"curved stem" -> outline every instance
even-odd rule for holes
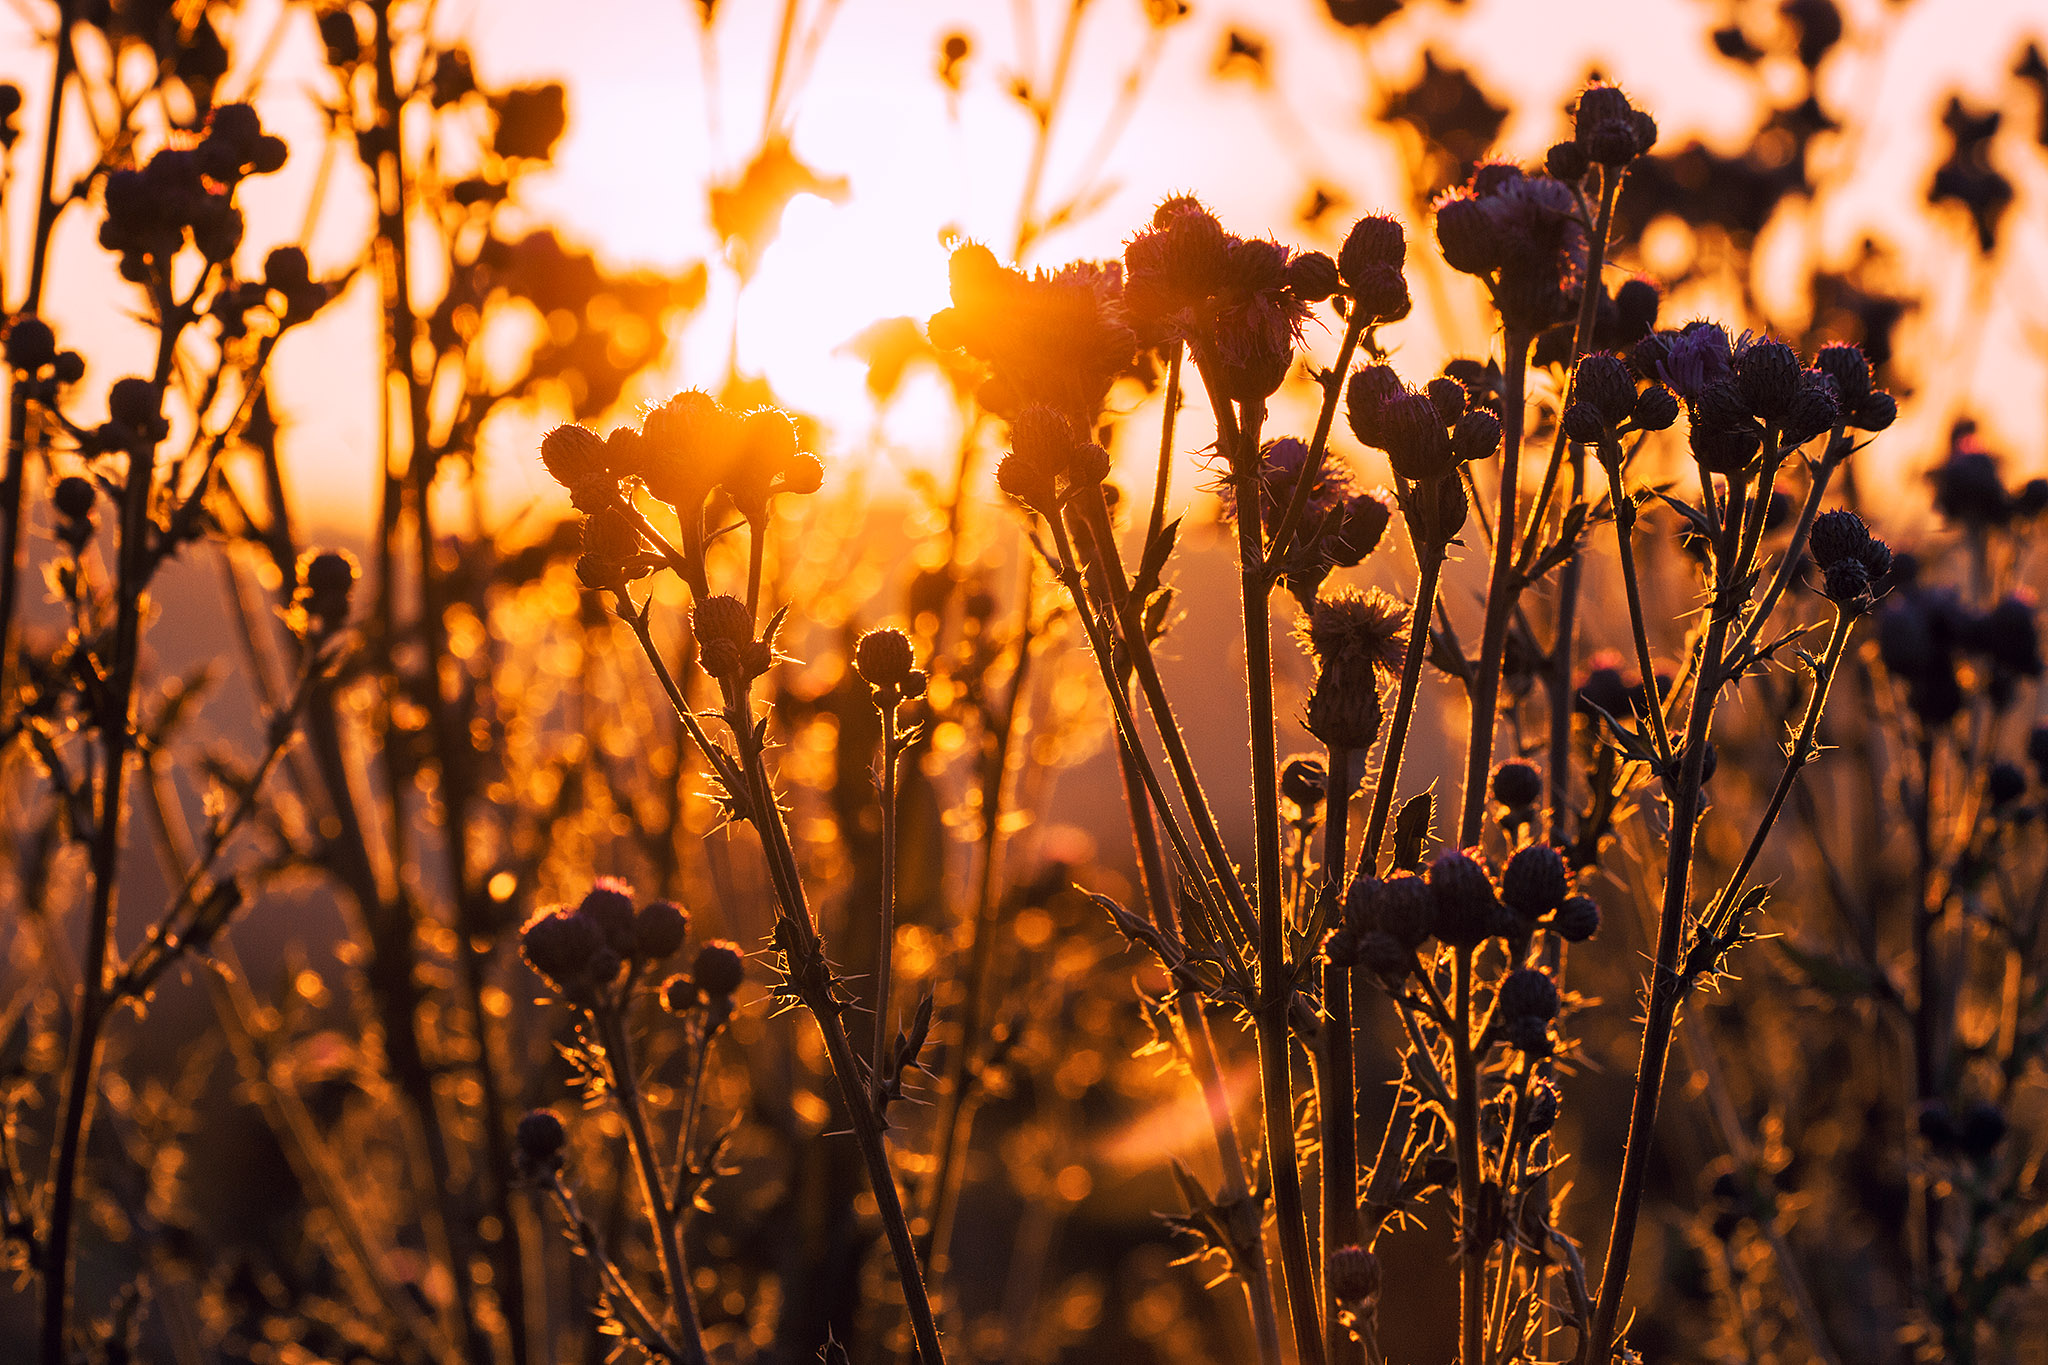
[[[1660,762],[1668,766],[1673,755],[1661,700],[1656,698],[1657,685],[1640,588],[1632,535],[1636,512],[1634,501],[1624,490],[1619,446],[1610,436],[1602,440],[1600,459],[1608,477],[1618,549],[1639,672],[1652,699],[1645,707],[1651,719],[1653,740]]]
[[[1359,859],[1361,870],[1376,874],[1380,849],[1396,792],[1406,742],[1416,706],[1422,668],[1428,649],[1431,618],[1445,556],[1445,547],[1426,543],[1417,546],[1420,575],[1412,611],[1408,638],[1394,712],[1375,788]]]

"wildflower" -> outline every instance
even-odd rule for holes
[[[599,877],[579,904],[577,912],[596,928],[607,946],[622,958],[631,956],[636,946],[635,915],[632,885],[616,877]]]
[[[1499,419],[1482,407],[1447,416],[1440,402],[1442,391],[1416,391],[1405,388],[1389,367],[1375,364],[1354,373],[1346,392],[1347,419],[1360,443],[1386,452],[1396,475],[1417,483],[1454,475],[1460,464],[1491,455],[1499,440]]]
[[[1280,567],[1280,582],[1306,607],[1311,607],[1323,582],[1332,570],[1356,566],[1375,550],[1391,519],[1391,509],[1381,495],[1356,492],[1351,470],[1339,456],[1326,452],[1304,503],[1299,532]],[[1258,474],[1262,519],[1268,527],[1275,525],[1290,503],[1307,467],[1308,446],[1292,438],[1281,438],[1263,446]],[[1236,480],[1223,484],[1224,515],[1236,517]]]
[[[757,528],[766,523],[771,498],[778,493],[813,494],[823,485],[823,466],[816,456],[801,450],[797,424],[785,411],[763,406],[738,417],[731,458],[720,484],[740,514]]]
[[[637,440],[621,441],[621,453],[630,463],[614,462],[616,473],[637,476],[653,496],[677,510],[687,526],[699,513],[713,490],[728,476],[740,454],[742,435],[739,420],[706,392],[691,390],[677,394],[646,415]]]
[[[669,977],[662,985],[659,994],[663,1009],[669,1013],[679,1015],[685,1014],[702,1003],[702,994],[694,979],[685,973]]]
[[[301,556],[298,567],[299,586],[294,598],[294,606],[307,627],[307,633],[317,637],[328,635],[346,622],[353,589],[359,575],[356,560],[346,551],[307,551]]]
[[[1588,246],[1575,192],[1563,182],[1546,175],[1529,176],[1512,165],[1489,164],[1479,168],[1469,185],[1438,204],[1438,236],[1446,261],[1455,269],[1487,278],[1504,325],[1529,337],[1568,317],[1582,285]]]
[[[1815,359],[1815,367],[1833,381],[1845,423],[1860,430],[1879,431],[1891,425],[1897,414],[1896,403],[1890,394],[1874,388],[1870,362],[1858,346],[1840,343],[1823,346]]]
[[[1293,257],[1287,264],[1287,288],[1292,295],[1304,303],[1320,302],[1334,296],[1343,284],[1338,264],[1324,252],[1305,252]]]
[[[1405,261],[1405,234],[1399,222],[1389,215],[1369,215],[1358,220],[1348,233],[1339,254],[1338,267],[1344,282],[1356,296],[1367,293],[1380,280],[1379,271],[1392,271],[1397,278]]]
[[[745,603],[729,595],[714,595],[699,600],[692,611],[691,619],[705,671],[720,682],[744,683],[767,672],[773,658],[772,651],[766,643],[755,639],[753,618]]]
[[[1570,893],[1570,880],[1562,857],[1556,848],[1544,843],[1532,843],[1517,851],[1510,859],[1502,875],[1501,897],[1506,906],[1525,920],[1537,920],[1559,908]]]
[[[1969,530],[1978,531],[2007,525],[2013,514],[2012,500],[2000,472],[1998,459],[1976,442],[1974,422],[1959,421],[1952,432],[1949,457],[1932,472],[1935,508],[1941,515]]]
[[[629,583],[645,576],[658,561],[642,552],[639,528],[625,512],[615,505],[606,505],[585,518],[581,531],[583,552],[575,563],[579,576],[586,585],[594,589],[610,590],[624,597]]]
[[[1609,167],[1621,167],[1650,151],[1657,138],[1656,124],[1650,115],[1633,107],[1623,92],[1612,86],[1594,84],[1582,92],[1575,115],[1574,140],[1590,161]]]

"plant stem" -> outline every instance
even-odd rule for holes
[[[1431,617],[1447,549],[1443,546],[1426,542],[1415,545],[1419,566],[1419,580],[1415,596],[1395,708],[1375,788],[1359,859],[1361,870],[1376,875],[1380,849],[1397,790],[1404,749],[1415,710],[1423,664],[1428,651]]]
[[[1506,328],[1502,336],[1505,352],[1502,388],[1502,450],[1499,480],[1499,510],[1495,520],[1493,561],[1478,671],[1470,686],[1471,721],[1458,841],[1460,848],[1476,844],[1480,836],[1488,772],[1491,766],[1501,674],[1508,628],[1517,594],[1513,566],[1520,456],[1525,410],[1523,389],[1530,338],[1517,328]]]
[[[1655,749],[1661,763],[1669,765],[1673,751],[1657,686],[1632,537],[1636,514],[1635,501],[1624,491],[1621,453],[1618,443],[1609,435],[1602,440],[1600,458],[1608,477],[1618,549],[1639,671],[1651,700],[1645,707],[1650,716]]]
[[[624,1125],[640,1185],[643,1208],[653,1231],[674,1317],[682,1331],[681,1356],[686,1365],[704,1365],[707,1360],[682,1238],[681,1221],[669,1197],[647,1121],[621,1002],[600,1006],[593,1014],[606,1055],[606,1072]]]
[[[1285,1286],[1301,1365],[1321,1365],[1323,1341],[1294,1133],[1290,1007],[1295,988],[1286,952],[1286,919],[1282,885],[1281,828],[1269,610],[1271,579],[1266,566],[1257,468],[1262,406],[1250,403],[1233,449],[1227,451],[1234,478],[1238,479],[1237,516],[1249,710],[1255,845],[1256,918],[1260,996],[1253,1013],[1259,1050],[1267,1153]]]
[[[879,1090],[889,1059],[889,1012],[897,888],[897,770],[901,749],[897,726],[898,708],[893,690],[888,701],[880,707],[883,724],[882,833],[882,868],[883,892],[874,991],[874,1041],[871,1066],[871,1083]]]
[[[1753,504],[1745,503],[1746,483],[1731,478],[1714,566],[1714,589],[1677,779],[1671,790],[1668,851],[1657,947],[1620,1184],[1592,1330],[1582,1341],[1581,1361],[1605,1363],[1612,1348],[1647,1176],[1656,1117],[1674,1023],[1683,991],[1678,969],[1687,909],[1693,847],[1702,804],[1705,755],[1713,712],[1721,688],[1726,640],[1741,605],[1733,597],[1747,578],[1747,556],[1736,553],[1745,543],[1745,519],[1761,520],[1768,511],[1768,485],[1760,485]]]
[[[1451,1025],[1455,1082],[1455,1135],[1459,1190],[1458,1250],[1460,1270],[1461,1365],[1484,1365],[1486,1323],[1484,1289],[1489,1246],[1481,1237],[1481,1187],[1483,1175],[1479,1128],[1478,1066],[1472,1039],[1472,948],[1455,949],[1455,1014]]]
[[[1316,1058],[1318,1109],[1321,1122],[1322,1239],[1326,1357],[1333,1365],[1357,1355],[1333,1294],[1330,1267],[1338,1249],[1357,1244],[1359,1234],[1357,1140],[1351,968],[1323,964],[1324,1023]],[[1328,744],[1321,898],[1325,903],[1324,923],[1333,922],[1335,901],[1344,894],[1353,754],[1349,748]]]

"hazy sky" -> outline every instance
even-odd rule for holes
[[[1094,0],[1085,7],[1068,94],[1053,135],[1040,205],[1070,196],[1134,67],[1150,75],[1102,166],[1107,197],[1086,217],[1037,245],[1035,264],[1112,253],[1161,196],[1190,190],[1210,201],[1233,228],[1329,248],[1292,225],[1309,180],[1340,187],[1354,203],[1325,229],[1338,234],[1358,211],[1392,206],[1401,184],[1397,151],[1369,119],[1383,85],[1404,83],[1433,43],[1517,105],[1501,149],[1532,158],[1561,130],[1561,100],[1595,66],[1654,103],[1667,147],[1697,136],[1728,152],[1742,146],[1757,115],[1744,70],[1711,54],[1702,37],[1734,7],[1697,0],[1588,0],[1574,5],[1501,0],[1419,6],[1365,38],[1330,25],[1319,3],[1193,0],[1191,16],[1154,38],[1140,0]],[[736,314],[740,365],[831,422],[843,452],[868,441],[859,365],[839,348],[877,317],[927,314],[945,305],[946,230],[1009,247],[1031,142],[1031,123],[1007,89],[1018,74],[1044,80],[1068,5],[1063,2],[813,0],[799,8],[800,52],[786,126],[801,157],[852,185],[845,205],[799,198]],[[758,143],[779,3],[723,3],[713,45],[716,89],[707,88],[697,5],[687,0],[459,0],[441,5],[443,26],[468,35],[487,85],[556,76],[569,82],[571,127],[555,169],[531,181],[531,207],[622,262],[675,264],[717,257],[704,210],[704,184],[739,167]],[[1962,343],[2043,351],[2048,295],[2040,158],[2008,157],[2023,200],[2008,229],[2019,287],[1976,300],[1955,241],[1916,214],[1937,149],[1926,128],[1952,89],[1996,99],[2025,32],[2048,33],[2048,5],[2038,0],[1845,0],[1845,11],[1881,22],[1869,41],[1837,51],[1821,71],[1828,96],[1877,115],[1850,155],[1856,190],[1800,232],[1841,255],[1873,230],[1895,243],[1908,276],[1941,281],[1943,304],[1921,321],[1946,355]],[[376,414],[373,300],[363,291],[280,352],[277,389],[303,499],[320,515],[349,519],[368,508]],[[257,102],[295,146],[287,172],[253,187],[248,253],[296,236],[313,179],[320,123],[305,99],[318,74],[308,11],[294,6]],[[108,323],[124,302],[82,213],[56,255],[56,306],[113,348],[98,380],[143,339]],[[714,268],[711,303],[686,337],[672,388],[722,375],[736,308],[730,274]],[[501,507],[548,495],[526,426],[504,423],[488,445]],[[1485,343],[1472,318],[1422,306],[1403,343],[1415,367]],[[368,209],[350,174],[341,176],[313,248],[317,265],[340,266],[355,249]],[[923,463],[945,440],[934,397],[912,397],[888,429],[888,462]],[[2036,358],[1996,421],[2017,442],[2039,450],[2048,395]],[[1216,58],[1234,27],[1269,43],[1271,87],[1215,75]],[[0,12],[0,66],[32,91],[47,64],[14,10]],[[940,38],[957,30],[972,43],[957,95],[935,79]],[[279,14],[275,2],[253,0],[240,20],[260,34]],[[2019,151],[2036,112],[2018,107],[2007,125]],[[1740,7],[1760,36],[1776,6]],[[1961,391],[1929,407],[1933,423],[1967,399]],[[9,218],[15,258],[25,235],[18,202]]]

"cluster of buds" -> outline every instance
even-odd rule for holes
[[[1299,629],[1317,672],[1303,722],[1311,734],[1331,748],[1364,753],[1376,742],[1383,718],[1380,691],[1383,675],[1390,675],[1401,665],[1408,611],[1403,602],[1377,589],[1362,592],[1347,588],[1319,595]]]
[[[1530,967],[1520,967],[1509,973],[1499,984],[1488,1032],[1510,1047],[1533,1057],[1548,1056],[1553,1050],[1550,1027],[1562,1008],[1560,992],[1554,980],[1544,971]]]
[[[347,551],[309,551],[301,555],[297,567],[297,584],[290,616],[293,627],[302,637],[316,641],[326,639],[347,623],[353,589],[359,576],[357,562]]]
[[[58,519],[56,529],[58,535],[76,555],[89,543],[96,531],[95,507],[97,499],[97,488],[88,477],[73,475],[60,478],[51,490],[51,500]]]
[[[91,444],[97,451],[125,453],[136,458],[147,457],[168,434],[169,425],[162,411],[162,389],[154,383],[135,376],[115,381],[108,394],[109,419],[94,431]]]
[[[1733,343],[1720,325],[1700,320],[1673,332],[1657,332],[1636,345],[1629,360],[1640,376],[1662,380],[1686,403],[1691,450],[1705,472],[1730,476],[1745,472],[1758,457],[1767,436],[1775,433],[1780,449],[1793,449],[1839,426],[1876,430],[1890,423],[1897,411],[1889,396],[1871,390],[1868,367],[1854,347],[1830,346],[1822,352],[1826,364],[1802,368],[1797,352],[1780,341],[1747,337]]]
[[[1452,268],[1485,279],[1506,329],[1528,339],[1574,314],[1583,284],[1589,244],[1576,189],[1548,175],[1528,175],[1516,166],[1496,163],[1481,166],[1467,187],[1448,196],[1437,207],[1437,234],[1443,257]]]
[[[1498,415],[1487,407],[1472,404],[1466,386],[1447,376],[1432,380],[1424,390],[1408,389],[1388,365],[1365,366],[1351,377],[1346,392],[1346,417],[1355,436],[1366,446],[1385,452],[1395,473],[1404,480],[1420,484],[1454,477],[1461,465],[1491,456],[1499,446],[1501,427]]]
[[[916,667],[910,638],[900,630],[884,628],[867,631],[857,642],[854,654],[855,671],[870,686],[877,709],[886,712],[902,702],[923,696],[929,683],[926,673]]]
[[[1576,112],[1573,138],[1553,145],[1546,155],[1546,169],[1559,180],[1578,181],[1592,165],[1599,165],[1611,171],[1622,169],[1651,150],[1658,136],[1655,120],[1646,112],[1633,108],[1625,94],[1616,87],[1595,84],[1582,92]]]
[[[1975,422],[1965,419],[1956,423],[1950,434],[1950,449],[1946,458],[1930,472],[1935,509],[1951,523],[1975,535],[2006,526],[2017,519],[2030,519],[2048,510],[2048,480],[2034,478],[2016,490],[2008,488],[1996,457],[1980,443]]]
[[[632,516],[620,505],[615,503],[599,508],[587,516],[581,528],[581,553],[575,563],[579,577],[589,588],[614,592],[624,602],[628,586],[660,566],[660,557],[645,551],[639,527]]]
[[[1674,424],[1679,414],[1679,400],[1671,390],[1658,382],[1638,390],[1638,376],[1620,356],[1604,351],[1582,357],[1576,370],[1571,390],[1572,399],[1564,409],[1560,420],[1567,437],[1577,443],[1599,445],[1604,458],[1618,457],[1617,438],[1630,432],[1666,430]]]
[[[1375,323],[1397,321],[1407,316],[1411,308],[1410,292],[1403,273],[1406,250],[1404,231],[1399,223],[1387,215],[1367,215],[1354,224],[1341,247],[1336,265],[1351,307],[1360,315]]]
[[[1132,365],[1140,340],[1123,314],[1124,274],[1116,262],[1076,262],[1053,272],[1024,273],[1003,266],[986,246],[970,242],[953,252],[949,265],[951,307],[932,316],[927,327],[932,344],[942,350],[961,350],[989,366],[990,376],[977,394],[982,406],[991,413],[1013,420],[1028,407],[1041,404],[1090,418],[1100,410],[1112,382]]]
[[[257,114],[249,105],[218,106],[211,114],[206,133],[194,147],[159,150],[142,168],[113,171],[106,180],[105,194],[106,216],[99,235],[102,246],[121,255],[120,274],[136,283],[148,282],[182,247],[188,238],[208,261],[218,263],[230,258],[243,237],[242,215],[232,202],[232,190],[246,175],[273,173],[284,164],[287,149],[282,139],[263,133]]]
[[[1083,438],[1064,414],[1053,408],[1038,405],[1021,411],[1012,425],[1010,452],[999,461],[996,473],[998,486],[1013,499],[1050,520],[1057,517],[1062,505],[1083,488],[1098,488],[1109,475],[1110,460],[1106,449]]]
[[[2024,591],[2011,592],[1984,611],[1972,611],[1950,593],[1917,582],[1917,563],[1909,553],[1894,557],[1890,579],[1893,590],[1878,618],[1879,655],[1887,671],[1906,686],[1906,703],[1927,727],[1944,725],[1962,711],[1966,700],[1961,662],[1966,656],[1975,662],[1969,676],[1998,711],[2006,711],[2018,698],[2023,682],[2044,675],[2037,605]]]
[[[700,653],[700,662],[707,673],[719,682],[729,701],[743,694],[748,684],[772,668],[775,657],[772,644],[755,636],[754,618],[744,602],[733,596],[720,594],[701,598],[692,609],[691,623]]]
[[[676,509],[687,521],[698,513],[714,489],[722,489],[738,511],[758,528],[766,519],[771,498],[778,493],[810,494],[822,487],[823,466],[816,456],[803,451],[794,421],[779,409],[764,407],[744,413],[731,412],[707,393],[691,389],[677,395],[647,414],[638,433],[628,428],[613,432],[606,450],[617,473],[637,477],[654,497]]]
[[[22,314],[15,317],[7,328],[4,346],[5,362],[18,381],[53,389],[58,386],[74,383],[84,375],[84,359],[78,352],[58,349],[54,333],[48,324],[32,314]]]
[[[735,995],[745,981],[745,958],[738,945],[726,940],[712,940],[703,944],[693,958],[690,972],[670,977],[662,986],[660,998],[664,1009],[675,1015],[686,1016],[692,1011],[702,1009],[710,1027],[714,1032],[729,1020],[735,1008]]]
[[[1363,965],[1388,982],[1400,981],[1413,969],[1416,951],[1432,936],[1444,946],[1470,950],[1497,936],[1524,947],[1539,924],[1569,941],[1582,941],[1598,929],[1598,910],[1587,897],[1572,895],[1570,875],[1558,851],[1545,843],[1526,845],[1511,858],[1498,886],[1478,850],[1443,849],[1421,876],[1404,873],[1384,880],[1361,872],[1347,889],[1342,927],[1332,936],[1327,952],[1339,965]]]
[[[1351,468],[1334,454],[1327,451],[1305,496],[1300,530],[1289,542],[1278,565],[1279,581],[1305,609],[1312,607],[1319,589],[1332,571],[1359,565],[1376,549],[1391,520],[1391,508],[1384,495],[1358,491]],[[1256,475],[1263,523],[1270,531],[1288,507],[1307,472],[1309,447],[1295,438],[1282,438],[1265,443]],[[1235,516],[1237,480],[1224,484],[1225,516]]]
[[[655,900],[635,909],[632,886],[616,878],[600,878],[576,906],[555,906],[540,911],[521,928],[520,951],[530,967],[562,997],[585,1009],[596,1006],[627,965],[651,965],[674,955],[684,945],[688,930],[688,913],[671,901]]]
[[[1149,345],[1185,340],[1206,381],[1221,396],[1235,402],[1260,402],[1278,389],[1293,361],[1301,327],[1312,304],[1330,298],[1343,282],[1341,267],[1323,253],[1297,254],[1275,241],[1231,235],[1201,202],[1186,196],[1166,200],[1155,211],[1152,226],[1132,239],[1125,248],[1123,312],[1140,341]]]
[[[1893,556],[1885,542],[1873,536],[1859,515],[1846,509],[1820,514],[1810,530],[1807,549],[1815,565],[1824,575],[1824,596],[1852,615],[1863,615],[1874,606],[1873,590],[1890,574]]]

